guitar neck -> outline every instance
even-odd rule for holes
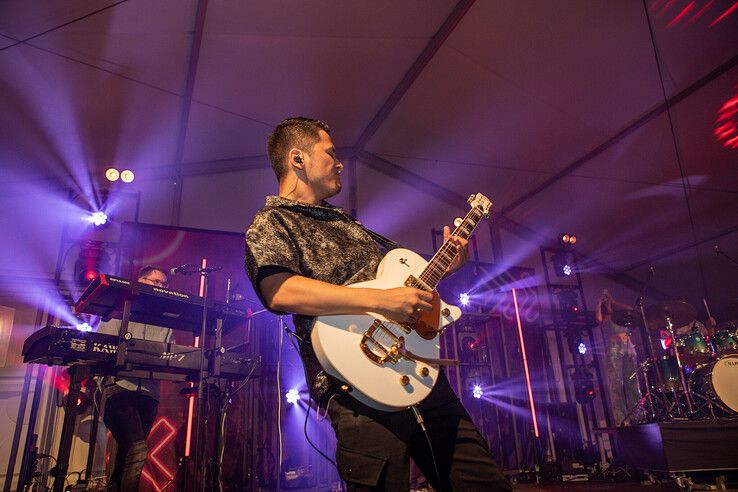
[[[458,252],[458,249],[456,245],[447,240],[432,258],[420,276],[420,278],[430,289],[435,289]],[[479,222],[486,214],[480,206],[473,206],[462,221],[452,234],[465,239],[469,238],[477,226]]]

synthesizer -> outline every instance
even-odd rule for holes
[[[51,365],[92,364],[102,366],[100,372],[114,372],[119,339],[118,335],[82,331],[72,328],[48,325],[34,333],[25,340],[22,353],[25,362]],[[200,349],[195,347],[170,343],[132,338],[128,340],[128,346],[125,359],[125,371],[152,371],[164,373],[179,374],[197,378],[200,366]],[[243,353],[227,351],[216,356],[220,361],[220,377],[235,380],[258,376],[259,361]]]
[[[203,301],[201,297],[175,291],[165,288],[141,283],[127,279],[106,274],[100,274],[85,290],[74,307],[76,312],[100,316],[105,322],[111,318],[122,319],[125,300],[130,302],[131,309],[129,321],[138,322],[199,333],[202,325]],[[231,304],[208,300],[208,325],[213,327],[216,319],[222,320],[224,333],[244,325],[250,314],[247,310]]]

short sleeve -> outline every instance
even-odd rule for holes
[[[245,262],[245,270],[251,281],[257,294],[264,305],[266,304],[259,288],[259,282],[264,278],[275,273],[288,272],[300,275],[300,264],[298,252],[287,228],[278,213],[267,209],[259,212],[254,219],[246,234]]]

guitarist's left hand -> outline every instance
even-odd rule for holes
[[[454,245],[456,245],[457,253],[447,270],[445,276],[451,275],[461,268],[466,262],[468,258],[468,240],[462,238],[458,236],[452,236],[450,227],[445,225],[443,230],[444,236],[444,242],[448,240]]]

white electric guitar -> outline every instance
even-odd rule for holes
[[[399,248],[389,251],[379,264],[376,279],[351,285],[348,287],[385,289],[408,286],[434,293],[431,312],[424,312],[415,323],[400,323],[376,314],[323,316],[316,318],[311,335],[312,344],[318,359],[325,371],[351,386],[351,395],[373,408],[389,411],[403,410],[418,403],[428,396],[436,382],[440,366],[458,364],[456,360],[440,359],[439,335],[447,325],[460,318],[461,310],[442,301],[435,289],[456,255],[457,249],[453,243],[446,241],[429,262],[413,251]],[[482,218],[488,216],[492,204],[488,198],[479,193],[469,198],[471,209],[452,234],[468,239]]]

